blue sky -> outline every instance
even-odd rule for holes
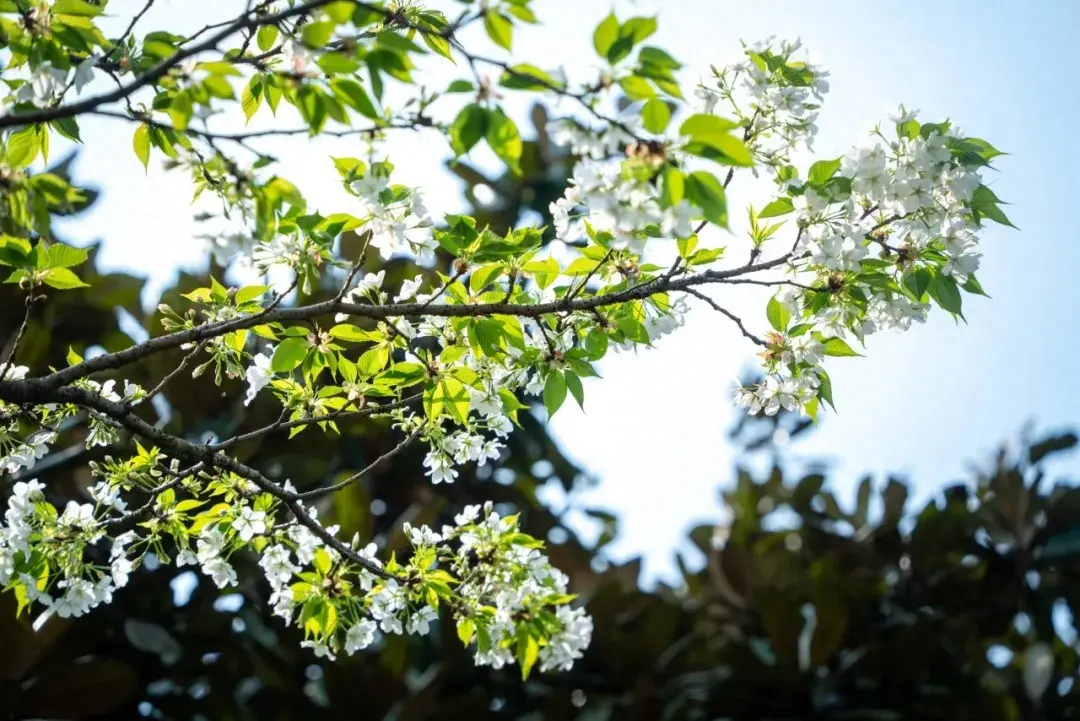
[[[736,3],[702,0],[615,3],[620,15],[659,13],[660,29],[653,42],[669,49],[686,64],[684,79],[691,84],[715,65],[738,60],[739,38],[800,37],[832,71],[832,89],[823,110],[814,158],[842,155],[900,103],[921,110],[924,121],[946,118],[1008,152],[989,179],[1019,231],[991,225],[983,236],[982,284],[993,298],[966,300],[967,326],[936,312],[924,327],[872,337],[865,358],[832,360],[830,367],[838,413],[827,417],[818,431],[791,450],[796,457],[836,460],[836,483],[843,496],[864,471],[910,475],[921,498],[957,478],[1031,418],[1048,428],[1080,421],[1074,321],[1080,295],[1074,276],[1080,264],[1080,239],[1066,215],[1076,202],[1080,148],[1074,120],[1080,108],[1073,67],[1073,31],[1080,26],[1080,5],[1071,2],[901,3],[803,2]],[[729,477],[734,458],[723,437],[734,415],[728,400],[729,382],[752,358],[753,350],[723,318],[700,306],[683,329],[644,354],[612,357],[600,366],[604,379],[586,384],[586,414],[568,407],[553,421],[554,431],[568,452],[601,479],[584,500],[617,511],[625,525],[611,552],[620,557],[645,553],[650,576],[671,571],[670,554],[691,524],[718,517],[717,485]],[[154,166],[146,175],[131,151],[131,128],[114,121],[85,122],[83,136],[97,140],[83,151],[77,169],[82,181],[104,183],[104,199],[91,217],[69,227],[73,239],[105,241],[105,264],[151,274],[153,288],[162,288],[179,266],[198,267],[201,262],[200,229],[191,220],[189,179]],[[574,78],[588,78],[595,64],[590,40],[592,28],[613,6],[604,1],[537,0],[536,7],[546,26],[517,31],[513,60],[547,67],[563,64]],[[327,156],[360,153],[355,139],[267,144],[283,161],[282,170],[323,210],[340,209],[347,203]],[[434,212],[460,208],[459,183],[439,170],[448,150],[436,134],[401,136],[387,146],[405,182],[424,186]],[[243,5],[205,0],[161,0],[141,25],[142,31],[171,24],[197,26]],[[748,321],[765,326],[762,295],[722,299]],[[733,208],[762,198],[762,186],[738,174],[729,195]],[[142,0],[112,0],[119,25],[141,6]],[[735,241],[718,230],[702,240],[715,246]],[[460,77],[468,71],[442,65],[439,77]]]

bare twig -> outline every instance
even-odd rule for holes
[[[685,292],[704,301],[712,308],[716,311],[722,314],[734,322],[744,336],[756,344],[763,347],[768,344],[759,337],[748,331],[742,320],[718,304],[711,298],[693,288],[688,288]]]
[[[36,297],[31,293],[24,301],[26,310],[24,317],[14,339],[12,345],[2,366],[0,366],[0,382],[4,379],[12,366],[20,343],[26,332],[32,312],[32,307]]]
[[[303,492],[296,494],[301,499],[310,499],[338,491],[359,480],[384,463],[400,453],[421,435],[423,428],[422,424],[400,443],[392,449],[376,459],[360,471],[338,483],[325,487]]]

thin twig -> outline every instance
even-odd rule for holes
[[[718,304],[712,299],[695,289],[686,289],[687,293],[704,301],[712,308],[725,316],[734,322],[744,336],[756,344],[763,347],[767,345],[765,341],[747,330],[742,320]]]
[[[390,403],[373,405],[367,408],[350,411],[339,411],[321,416],[312,416],[288,421],[284,420],[285,413],[274,423],[244,434],[238,435],[216,444],[211,444],[207,447],[215,452],[227,449],[237,444],[251,440],[274,433],[278,431],[311,424],[334,421],[341,421],[370,416],[404,407],[422,398],[422,394],[418,393]]]
[[[32,308],[35,298],[31,292],[24,301],[26,309],[24,317],[2,367],[0,367],[0,381],[5,379],[9,369],[13,364],[19,345],[27,330],[32,311]]]
[[[422,424],[400,443],[391,450],[374,460],[367,466],[353,475],[340,482],[333,485],[296,494],[301,499],[307,499],[322,496],[343,489],[362,478],[379,466],[400,453],[421,435],[423,428]]]

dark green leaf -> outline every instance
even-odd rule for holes
[[[701,209],[704,217],[713,223],[721,227],[727,227],[726,197],[723,187],[714,175],[701,171],[696,171],[685,177],[685,186],[686,198],[693,204]]]
[[[565,376],[561,371],[555,370],[550,370],[546,379],[543,394],[543,400],[549,419],[558,411],[565,399],[567,392],[567,384]]]
[[[467,152],[486,136],[488,129],[488,111],[482,106],[476,103],[472,103],[461,110],[451,125],[449,131],[452,148],[457,155],[461,155]]]

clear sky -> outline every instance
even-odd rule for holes
[[[838,412],[791,451],[798,457],[833,458],[842,497],[864,471],[910,475],[921,497],[956,479],[1031,418],[1046,428],[1080,422],[1074,319],[1080,306],[1080,237],[1066,214],[1077,204],[1080,143],[1075,127],[1080,101],[1072,68],[1080,4],[1066,0],[1031,3],[912,0],[903,3],[821,2],[723,2],[716,0],[615,2],[619,15],[659,13],[660,29],[654,40],[685,63],[684,79],[691,84],[715,65],[738,60],[739,38],[800,37],[832,71],[832,88],[822,112],[815,156],[828,159],[844,153],[901,102],[933,121],[946,118],[1007,152],[989,179],[1019,231],[991,225],[983,235],[982,284],[993,299],[965,297],[966,326],[937,311],[928,323],[905,333],[873,336],[865,358],[831,360],[830,369]],[[734,458],[723,436],[734,415],[727,396],[731,381],[754,352],[725,319],[700,306],[683,329],[644,354],[611,357],[600,366],[604,379],[586,383],[586,414],[566,405],[552,425],[569,454],[601,479],[587,501],[617,512],[624,521],[622,537],[611,547],[617,557],[645,553],[650,576],[671,570],[670,555],[690,525],[718,516],[717,485],[728,478]],[[155,166],[146,175],[131,150],[131,127],[115,121],[84,122],[83,138],[96,138],[76,166],[79,180],[104,184],[104,198],[92,215],[67,229],[76,240],[104,239],[106,265],[150,274],[155,290],[166,285],[177,267],[203,264],[198,226],[191,221],[189,178]],[[596,61],[590,39],[593,27],[613,6],[603,0],[535,0],[544,26],[516,31],[514,60],[544,67],[565,66],[573,79],[590,78]],[[295,181],[319,209],[330,212],[347,206],[328,156],[358,154],[357,141],[324,139],[310,144],[298,139],[264,146],[283,159],[281,173]],[[434,213],[461,208],[460,183],[440,169],[448,148],[435,134],[409,134],[388,144],[402,182],[424,186]],[[161,0],[140,26],[143,32],[169,25],[196,27],[243,7],[235,1]],[[763,197],[748,175],[740,174],[729,191],[733,219],[741,219],[740,206]],[[763,298],[722,299],[760,329],[765,325]],[[142,0],[112,0],[120,25],[143,5]],[[452,79],[468,73],[443,64],[440,74]],[[703,242],[724,245],[726,234],[714,230]]]

